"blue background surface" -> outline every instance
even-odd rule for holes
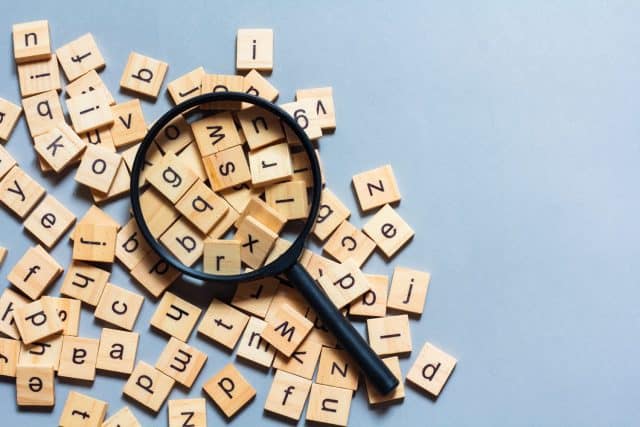
[[[17,2],[2,0],[0,10],[0,96],[19,102],[18,84],[11,53],[11,23],[49,18],[54,48],[92,31],[108,64],[102,75],[119,102],[127,99],[116,87],[131,49],[169,62],[167,82],[202,64],[208,72],[234,73],[235,32],[242,27],[272,27],[275,31],[275,68],[270,80],[281,92],[280,101],[291,100],[297,87],[334,86],[338,131],[320,142],[329,187],[354,211],[353,223],[363,225],[349,184],[352,174],[386,163],[392,163],[404,198],[398,210],[418,233],[412,243],[387,265],[377,253],[366,265],[365,272],[390,274],[395,264],[424,269],[433,274],[424,316],[411,324],[415,352],[400,363],[405,374],[426,339],[460,359],[458,367],[436,403],[409,389],[404,404],[384,410],[369,410],[362,388],[353,400],[350,425],[632,425],[640,420],[638,271],[640,202],[638,195],[640,144],[640,3],[628,1],[553,1],[341,2],[191,1]],[[145,425],[166,424],[166,408],[156,419],[121,398],[123,380],[99,375],[92,386],[58,385],[56,409],[50,414],[17,411],[11,382],[0,382],[2,425],[36,426],[56,423],[70,387],[110,402],[109,415],[127,403]],[[22,119],[6,147],[32,175],[81,217],[90,200],[68,174],[63,180],[44,178],[37,170],[25,123]],[[259,391],[255,401],[233,421],[233,425],[269,425],[277,423],[261,411],[272,377],[239,363],[241,371]],[[11,247],[0,273],[4,277],[33,241],[13,217],[2,210],[0,245]],[[155,304],[147,299],[135,328],[142,334],[138,357],[153,364],[167,340],[147,329]],[[230,360],[226,354],[194,335],[190,343],[209,352],[210,358],[190,395],[199,396],[203,382]],[[170,105],[163,95],[156,103],[143,102],[149,123]],[[99,327],[84,308],[80,335],[98,338]],[[113,267],[112,283],[132,289],[138,289],[119,266]],[[127,216],[127,200],[108,205],[106,210],[123,222]],[[71,257],[66,240],[52,253],[65,266]],[[209,425],[225,424],[209,403]],[[181,398],[186,393],[176,388],[170,398]],[[206,289],[207,298],[225,291]],[[50,293],[58,294],[59,281]]]

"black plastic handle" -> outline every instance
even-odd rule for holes
[[[298,262],[287,270],[286,274],[289,279],[297,288],[310,304],[327,327],[334,335],[342,346],[358,364],[361,370],[379,392],[385,395],[397,387],[399,381],[389,369],[375,353],[349,321],[345,319],[336,307],[324,293],[305,269]]]

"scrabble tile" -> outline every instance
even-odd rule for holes
[[[201,157],[196,142],[191,142],[183,149],[177,155],[180,160],[184,163],[188,165],[191,169],[198,177],[201,181],[205,181],[208,179],[205,167]]]
[[[7,276],[8,281],[32,300],[38,299],[53,282],[59,277],[63,270],[54,258],[40,246],[35,246],[28,249],[22,257],[14,266]]]
[[[236,56],[236,69],[241,70],[247,70],[254,69],[264,71],[271,71],[273,68],[273,29],[239,29],[237,33]]]
[[[237,213],[243,213],[252,198],[259,198],[265,193],[263,188],[254,187],[250,182],[246,182],[218,192]],[[270,209],[274,212],[276,210]]]
[[[125,406],[105,421],[102,425],[102,427],[143,427],[128,407]]]
[[[426,342],[422,348],[419,355],[414,362],[407,375],[407,381],[415,385],[435,397],[439,396],[443,388],[454,369],[457,362],[455,358],[428,342]]]
[[[229,208],[228,204],[205,184],[201,181],[197,180],[176,203],[175,206],[178,211],[203,233],[208,233],[218,221],[220,221]]]
[[[91,205],[82,218],[77,222],[76,227],[80,224],[87,224],[108,225],[116,227],[118,230],[121,228],[119,222],[112,217],[101,209],[95,205]],[[70,235],[70,240],[74,240],[76,230],[74,229]]]
[[[308,215],[309,205],[307,194],[306,184],[302,181],[291,181],[289,182],[284,182],[272,185],[266,188],[265,194],[267,204],[285,216],[288,220],[302,219],[306,219]]]
[[[14,58],[17,64],[45,59],[51,56],[50,38],[48,20],[40,20],[25,23],[13,24],[12,31]]]
[[[207,423],[207,416],[206,402],[204,398],[196,398],[192,399],[177,399],[169,400],[168,405],[168,427],[183,427],[187,426],[196,427],[206,427]]]
[[[147,180],[160,192],[168,199],[175,204],[198,179],[197,175],[174,154],[167,152],[160,162],[152,166],[147,175]]]
[[[389,284],[389,278],[385,275],[375,275],[367,274],[365,276],[371,288],[361,296],[351,303],[349,310],[350,315],[358,317],[383,317],[386,315],[387,299]]]
[[[278,280],[270,277],[263,278],[248,282],[242,282],[238,283],[231,304],[232,305],[250,314],[261,318],[265,317],[278,288]]]
[[[291,155],[293,173],[292,180],[297,181],[304,181],[307,188],[313,188],[313,175],[311,171],[309,155],[304,151],[299,151]],[[320,167],[321,181],[322,185],[325,186],[325,177],[321,160],[317,149],[314,151]]]
[[[0,183],[0,201],[17,216],[22,219],[33,209],[40,199],[44,196],[46,191],[42,186],[19,167],[15,166],[7,173]]]
[[[396,356],[381,359],[399,381],[398,386],[393,391],[386,395],[382,395],[369,380],[365,378],[367,393],[367,397],[370,405],[379,405],[400,402],[404,399],[405,395],[404,386],[402,380],[403,379],[398,356]]]
[[[322,320],[314,310],[309,309],[305,316],[308,319],[313,323],[313,328],[306,340],[314,341],[324,346],[329,347],[336,348],[337,344],[337,340],[333,334],[331,333]],[[346,313],[346,307],[340,310],[343,317]]]
[[[203,391],[207,394],[228,419],[232,417],[255,397],[256,391],[234,366],[231,362],[206,382],[203,387]]]
[[[312,379],[323,347],[321,343],[311,340],[307,337],[297,349],[292,353],[291,357],[287,357],[280,353],[277,354],[273,365],[279,372],[284,371],[310,380]]]
[[[179,114],[160,130],[155,139],[156,144],[165,152],[171,152],[175,154],[179,153],[182,149],[195,140],[195,137],[190,125],[183,115]]]
[[[91,70],[71,82],[65,87],[65,91],[69,97],[74,97],[92,92],[97,96],[105,96],[108,104],[110,105],[114,105],[115,101],[111,93],[108,88],[95,70]]]
[[[276,309],[274,316],[270,318],[262,332],[261,336],[281,353],[289,358],[299,346],[311,330],[313,326],[313,324],[289,305],[285,304]]]
[[[51,302],[54,306],[59,319],[63,327],[62,334],[69,336],[76,336],[78,335],[81,310],[81,301],[76,299],[44,296],[42,298]]]
[[[77,299],[89,305],[94,307],[98,304],[104,288],[110,276],[109,272],[92,265],[83,262],[73,261],[70,266],[65,277],[60,291],[62,295]]]
[[[132,330],[141,308],[144,300],[143,296],[111,284],[107,283],[104,288],[103,292],[94,314],[96,318],[129,331]]]
[[[279,92],[273,85],[256,70],[253,69],[244,76],[244,83],[243,90],[245,93],[263,98],[273,103],[278,98]],[[243,103],[242,108],[249,108],[253,104],[247,103]]]
[[[306,414],[306,420],[338,426],[347,426],[353,392],[351,390],[314,383],[312,384],[309,399],[309,403]]]
[[[320,277],[324,275],[327,270],[339,265],[338,263],[320,255],[308,251],[309,255],[306,260],[301,259],[302,264],[305,268],[313,278],[317,280]]]
[[[222,112],[209,116],[205,117],[191,123],[192,132],[202,157],[209,156],[213,154],[243,144],[234,121],[232,114],[229,112]]]
[[[151,326],[169,335],[177,338],[182,341],[187,342],[194,327],[202,311],[200,308],[194,305],[172,293],[166,292],[160,301],[150,321]]]
[[[140,197],[141,210],[146,223],[152,235],[157,238],[167,230],[179,217],[179,213],[169,201],[165,199],[163,195],[159,191],[151,187],[145,190]]]
[[[54,371],[52,367],[44,366],[38,366],[18,365],[16,372],[16,394],[18,406],[37,407],[53,407],[55,403],[55,390]]]
[[[402,312],[416,314],[422,314],[424,307],[431,277],[430,273],[397,266],[394,270],[387,306],[392,309]]]
[[[178,104],[196,96],[200,94],[202,78],[204,76],[205,72],[203,67],[199,67],[191,71],[172,81],[167,84],[167,89],[175,105]]]
[[[101,192],[94,189],[90,189],[94,203],[101,204],[109,201],[128,193],[130,189],[130,175],[125,163],[124,162],[120,162],[113,180],[108,192]]]
[[[111,109],[114,119],[113,125],[111,129],[111,135],[116,148],[121,148],[140,141],[146,136],[147,130],[147,126],[139,99],[134,99],[129,101],[111,106]]]
[[[279,286],[273,298],[265,319],[268,322],[275,318],[279,308],[286,304],[288,305],[301,314],[305,314],[309,309],[309,304],[304,298],[296,289],[286,286]]]
[[[214,191],[222,190],[247,182],[251,180],[251,175],[245,155],[241,146],[235,146],[202,158],[211,185]]]
[[[236,92],[242,92],[244,86],[243,77],[244,76],[215,74],[206,74],[202,77],[201,90],[202,94],[213,92],[225,92],[229,91]],[[236,110],[240,108],[240,103],[232,101],[223,101],[214,103],[205,104],[201,108],[205,109],[224,110]]]
[[[135,332],[130,332],[103,327],[100,338],[96,366],[98,370],[124,374],[131,374],[133,370],[136,357],[139,339],[139,334]]]
[[[197,377],[206,363],[207,355],[203,352],[173,337],[172,337],[159,357],[155,367],[162,372],[172,378],[178,383],[187,388],[191,388]]]
[[[241,312],[219,300],[214,298],[205,313],[198,327],[198,332],[218,343],[232,351],[246,327],[249,317]]]
[[[251,152],[248,154],[252,179],[251,181],[254,186],[263,186],[287,180],[291,178],[293,173],[291,159],[287,142],[265,147]]]
[[[327,347],[323,347],[320,356],[316,380],[318,384],[322,384],[356,391],[358,387],[359,370],[357,366],[345,350],[340,350]]]
[[[321,199],[317,217],[313,230],[313,234],[319,239],[323,241],[345,221],[350,217],[351,213],[349,209],[344,205],[332,191],[327,188],[323,188],[321,195]]]
[[[54,128],[59,123],[64,121],[64,117],[58,94],[56,90],[52,90],[22,99],[22,106],[29,130],[32,137],[45,133]]]
[[[34,147],[36,151],[45,162],[49,166],[57,173],[62,171],[71,164],[76,162],[79,159],[80,155],[86,147],[86,143],[64,122],[60,122],[56,127],[45,133],[34,137]]]
[[[0,180],[15,166],[17,165],[17,162],[5,148],[0,145]]]
[[[371,255],[376,246],[375,242],[360,230],[347,221],[343,221],[325,243],[322,250],[338,261],[343,262],[349,259],[353,260],[358,266],[362,266]]]
[[[204,246],[204,237],[200,231],[188,221],[183,218],[180,218],[166,230],[160,238],[160,242],[184,265],[191,266],[202,257]]]
[[[58,335],[28,344],[21,343],[18,365],[29,366],[41,366],[52,367],[56,371],[58,370],[60,361],[63,340],[63,336]]]
[[[282,109],[289,113],[299,126],[303,129],[310,140],[316,140],[322,136],[322,130],[317,122],[318,118],[315,112],[315,103],[309,99],[301,99],[301,100],[280,105]],[[285,134],[290,144],[295,145],[299,145],[300,144],[297,137],[289,126],[284,125]]]
[[[72,81],[88,72],[92,70],[98,70],[105,67],[105,62],[92,35],[88,33],[64,45],[56,50],[56,54],[67,79]]]
[[[49,58],[38,61],[26,63],[17,65],[17,70],[21,95],[23,98],[29,96],[53,90],[60,91],[61,85],[58,63],[55,54]]]
[[[231,275],[241,273],[241,242],[237,240],[219,240],[206,240],[204,243],[204,256],[203,269],[205,273],[220,275]]]
[[[46,248],[51,249],[59,240],[71,227],[75,223],[76,217],[75,215],[51,195],[47,195],[25,220],[23,224],[26,229],[43,244]]]
[[[317,118],[317,123],[323,131],[335,129],[336,125],[335,110],[333,96],[333,91],[332,87],[320,87],[322,88],[302,89],[296,90],[296,100],[307,99],[313,100],[315,107],[315,111]]]
[[[241,242],[241,258],[244,263],[253,269],[258,268],[262,265],[275,241],[278,236],[250,215],[245,217],[243,221],[238,226],[234,239]]]
[[[0,140],[7,141],[11,135],[16,124],[22,112],[22,107],[0,97]]]
[[[8,249],[3,247],[0,247],[0,266],[3,264],[8,252]]]
[[[66,401],[59,420],[59,425],[67,427],[101,427],[107,412],[108,403],[71,390],[68,394]]]
[[[99,88],[92,91],[66,99],[66,103],[74,130],[78,133],[82,133],[97,129],[111,126],[114,122],[114,116],[110,105],[108,96],[103,89]]]
[[[265,404],[264,409],[269,412],[297,421],[299,420],[311,387],[312,381],[308,379],[283,371],[276,371]]]
[[[143,361],[139,361],[123,389],[123,394],[157,414],[170,393],[175,383],[173,379]]]
[[[0,296],[0,334],[17,340],[21,338],[16,325],[14,317],[17,309],[29,303],[28,299],[20,294],[6,287]]]
[[[364,225],[363,230],[377,245],[380,248],[387,258],[393,257],[401,247],[403,247],[413,237],[414,232],[411,228],[390,205],[385,205]]]
[[[258,197],[255,196],[250,198],[240,216],[236,222],[236,225],[240,225],[246,216],[250,216],[275,233],[280,233],[287,220],[286,216],[264,202]]]
[[[58,318],[54,305],[49,301],[41,299],[19,307],[15,309],[14,319],[22,340],[26,345],[62,332],[62,325]]]
[[[380,207],[388,203],[392,204],[400,201],[401,197],[393,171],[390,165],[385,165],[378,168],[363,172],[354,176],[352,180],[353,186],[362,211],[368,211],[377,207]]]
[[[150,250],[142,259],[130,272],[131,276],[149,292],[153,296],[157,298],[180,276],[180,272],[172,267],[163,260],[154,252]]]
[[[286,239],[278,238],[274,244],[265,261],[264,264],[267,265],[273,262],[279,258],[290,248],[292,242]]]
[[[353,261],[350,259],[343,264],[334,266],[326,271],[325,274],[317,279],[318,282],[339,310],[362,295],[370,289],[370,285],[366,277]]]
[[[121,78],[120,83],[121,88],[155,99],[157,97],[167,72],[168,64],[159,60],[133,52],[131,52]]]
[[[250,149],[253,150],[281,141],[285,141],[285,135],[279,118],[261,107],[256,106],[243,110],[238,113],[238,119]]]
[[[86,149],[79,167],[75,176],[75,181],[102,192],[108,192],[115,177],[116,173],[121,161],[121,156],[106,149],[99,146],[89,145]]]
[[[113,152],[117,151],[116,150],[111,133],[111,128],[99,128],[79,135],[83,141],[85,146],[92,145],[99,146]],[[122,154],[124,155],[124,151]]]
[[[7,338],[0,338],[0,377],[14,377],[15,379],[17,365],[20,352],[20,341]]]
[[[370,346],[379,355],[383,356],[405,354],[410,353],[412,349],[412,344],[408,316],[406,315],[397,315],[378,318],[367,319],[367,328]]]
[[[268,342],[261,337],[261,333],[268,324],[262,320],[255,317],[251,317],[248,322],[240,341],[237,352],[237,356],[252,364],[266,368],[270,368],[274,359],[276,351]]]
[[[95,377],[99,340],[95,339],[70,336],[64,336],[58,372],[58,376],[65,378],[87,381],[93,381]]]
[[[129,271],[151,250],[145,240],[140,231],[134,218],[132,218],[127,223],[117,234],[116,239],[115,256]]]
[[[212,239],[218,239],[225,235],[234,225],[239,216],[237,212],[233,209],[229,209],[227,212],[213,228],[209,232],[207,235],[207,240]]]
[[[112,225],[79,223],[74,230],[75,236],[72,258],[77,261],[83,261],[102,262],[109,263],[113,262],[115,255],[115,245],[117,233],[117,228]]]

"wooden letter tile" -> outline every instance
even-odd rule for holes
[[[76,299],[44,296],[42,298],[48,301],[55,306],[55,310],[61,323],[63,328],[62,333],[63,335],[72,336],[77,336],[79,330],[79,326],[81,311],[81,301]]]
[[[56,371],[58,370],[62,348],[63,336],[58,335],[28,344],[21,343],[18,365],[39,366],[52,367]]]
[[[57,243],[64,233],[69,230],[76,220],[76,216],[62,204],[55,199],[52,195],[47,195],[43,200],[31,213],[23,223],[25,228],[47,248],[50,249]]]
[[[0,338],[0,377],[15,377],[20,351],[20,341],[6,338]]]
[[[139,339],[139,334],[135,332],[130,332],[107,328],[103,328],[100,339],[96,367],[97,369],[110,372],[126,374],[130,374],[133,370],[136,357]]]
[[[177,210],[181,213],[194,225],[203,233],[208,233],[218,221],[220,221],[229,208],[228,204],[205,184],[198,179],[187,191],[175,205]]]
[[[268,205],[257,196],[254,196],[249,199],[236,222],[236,225],[240,225],[246,216],[250,216],[275,233],[279,233],[282,229],[287,221],[287,217],[282,214],[275,209]]]
[[[242,76],[234,75],[210,74],[205,74],[202,79],[201,92],[203,94],[211,92],[225,92],[229,91],[236,92],[242,92],[244,84]],[[236,110],[240,108],[240,103],[232,101],[224,101],[220,102],[204,104],[201,108],[205,109],[222,110]]]
[[[393,171],[390,165],[386,165],[375,169],[363,172],[354,176],[352,181],[361,209],[365,212],[388,203],[392,204],[400,201],[401,197]]]
[[[204,247],[204,237],[196,227],[183,218],[179,218],[159,239],[169,251],[182,263],[186,265],[191,266],[202,256]]]
[[[51,407],[55,405],[55,390],[54,371],[52,367],[38,366],[18,365],[16,372],[16,378],[17,402],[18,406],[37,407]]]
[[[225,189],[247,182],[251,180],[251,175],[248,164],[243,151],[242,146],[235,146],[202,158],[213,190],[217,191]]]
[[[45,189],[36,181],[28,175],[20,168],[20,167],[15,166],[7,173],[0,183],[0,201],[10,210],[23,220],[45,194]]]
[[[352,260],[348,260],[340,265],[336,265],[326,271],[324,275],[318,278],[318,282],[339,310],[354,300],[362,295],[370,289],[370,285],[366,277]]]
[[[351,213],[349,209],[338,199],[332,191],[327,188],[322,190],[320,205],[315,225],[313,229],[313,233],[319,240],[323,241],[337,228],[346,220],[350,217]]]
[[[431,276],[429,272],[423,272],[402,267],[396,267],[394,271],[387,306],[398,311],[415,314],[422,314],[426,299]]]
[[[0,97],[0,140],[7,141],[11,135],[13,131],[22,111],[22,107]]]
[[[74,238],[73,252],[72,256],[74,260],[112,263],[115,256],[115,245],[118,228],[112,225],[79,223],[74,230]]]
[[[290,220],[301,219],[306,219],[308,215],[309,205],[307,194],[306,184],[302,181],[291,181],[268,186],[265,193],[267,204],[282,214]]]
[[[281,353],[289,358],[299,346],[311,330],[313,326],[313,324],[289,305],[285,304],[276,310],[274,316],[270,318],[262,332],[261,336]]]
[[[214,298],[209,306],[198,327],[198,332],[218,343],[230,350],[233,350],[250,318],[241,312],[219,300]]]
[[[101,427],[142,427],[142,426],[135,416],[127,406],[122,408],[103,423]]]
[[[120,81],[120,87],[127,90],[155,99],[157,97],[167,72],[168,64],[159,60],[133,52],[129,56],[129,57]]]
[[[386,314],[388,287],[389,289],[389,278],[385,275],[365,275],[370,287],[371,288],[349,306],[349,314],[353,316],[364,317],[384,317]]]
[[[66,76],[69,81],[73,80],[92,70],[98,70],[104,68],[105,62],[92,35],[88,33],[64,45],[56,50],[56,54]]]
[[[183,115],[179,114],[161,129],[155,139],[156,144],[165,152],[179,153],[189,144],[195,140],[195,137],[190,125]]]
[[[0,297],[0,333],[6,336],[17,340],[20,339],[20,335],[17,329],[16,324],[14,319],[17,309],[29,303],[28,299],[20,294],[6,287]]]
[[[306,416],[306,420],[338,426],[347,427],[353,391],[352,390],[312,383]]]
[[[183,427],[187,426],[196,427],[207,427],[206,406],[206,402],[204,398],[196,398],[192,399],[177,399],[169,400],[168,405],[168,427]]]
[[[14,58],[17,64],[45,59],[51,56],[50,38],[48,20],[40,20],[24,23],[14,24],[12,30]]]
[[[5,148],[0,145],[0,180],[15,166],[17,165],[17,162]],[[2,123],[0,120],[0,125]]]
[[[242,222],[238,226],[234,239],[241,241],[241,258],[244,263],[250,267],[255,269],[260,267],[263,263],[278,236],[251,216],[246,216]]]
[[[254,69],[264,71],[271,71],[273,68],[273,29],[239,29],[237,33],[236,58],[236,68],[239,70],[247,70]]]
[[[232,305],[248,313],[261,318],[265,317],[278,288],[278,280],[271,277],[264,278],[248,282],[242,282],[237,284],[236,291],[231,302]]]
[[[58,376],[66,378],[88,381],[93,381],[95,377],[99,340],[95,339],[70,336],[64,336],[58,372]]]
[[[52,90],[40,94],[31,96],[27,98],[22,98],[22,105],[29,130],[32,137],[45,133],[52,129],[61,122],[65,120],[57,91]]]
[[[47,300],[40,299],[16,309],[14,319],[22,340],[26,345],[34,342],[62,332],[62,325],[58,317],[53,304]]]
[[[111,93],[98,74],[95,70],[90,70],[85,74],[70,83],[65,87],[65,91],[69,97],[73,97],[88,93],[93,92],[100,96],[105,96],[109,105],[114,105],[115,101]],[[98,89],[102,89],[102,91],[98,91]]]
[[[175,337],[186,343],[202,311],[200,308],[194,305],[170,292],[166,292],[160,301],[149,323],[157,329],[162,331],[171,336]]]
[[[153,236],[157,238],[169,228],[179,217],[179,213],[170,202],[167,201],[162,194],[152,187],[148,187],[142,194],[140,198],[141,209],[146,223]]]
[[[239,274],[241,271],[241,242],[236,240],[219,240],[206,240],[204,243],[204,257],[203,270],[207,273],[221,275],[228,275]]]
[[[131,331],[138,316],[144,300],[143,296],[127,290],[108,283],[105,287],[99,302],[95,310],[95,317],[118,327]]]
[[[232,187],[222,191],[220,193],[230,206],[239,213],[243,213],[245,211],[248,204],[252,198],[258,198],[264,193],[264,189],[253,187],[249,181]]]
[[[139,99],[134,99],[129,101],[112,106],[111,108],[114,119],[113,125],[111,129],[111,134],[115,148],[120,148],[141,141],[147,133],[147,126]]]
[[[136,221],[132,218],[117,234],[116,241],[115,256],[127,269],[131,270],[150,250],[149,246],[138,228]]]
[[[130,271],[131,276],[135,278],[137,282],[143,286],[150,294],[157,298],[180,276],[180,272],[172,267],[165,261],[161,259],[155,252],[151,251]]]
[[[129,378],[123,389],[123,394],[156,413],[158,412],[170,393],[174,384],[174,380],[145,362],[140,360]]]
[[[62,411],[59,421],[59,426],[70,427],[101,427],[107,412],[108,403],[74,391],[69,391],[66,402]]]
[[[353,260],[358,266],[362,266],[373,252],[376,246],[375,242],[360,230],[347,221],[343,221],[326,242],[323,248],[325,252],[337,260],[343,262],[349,259]]]
[[[312,384],[311,380],[283,371],[277,371],[274,376],[272,384],[264,406],[265,410],[290,419],[297,421],[299,420]]]
[[[426,342],[423,347],[407,375],[407,380],[428,393],[436,397],[440,394],[449,377],[456,366],[457,360],[448,354],[431,344]]]
[[[370,405],[379,405],[402,401],[405,395],[403,382],[402,381],[402,374],[398,357],[396,356],[381,359],[399,381],[398,386],[390,393],[386,395],[380,394],[369,380],[365,378],[368,400]]]
[[[285,141],[285,135],[282,126],[278,117],[263,109],[257,106],[243,110],[237,115],[242,129],[251,150],[253,150],[281,141]]]
[[[234,366],[231,362],[206,382],[202,390],[207,394],[228,419],[232,417],[255,397],[256,391]]]
[[[307,337],[297,349],[292,353],[291,357],[288,358],[280,353],[277,354],[273,366],[280,371],[285,371],[312,380],[320,354],[323,347],[321,343],[314,341]]]
[[[260,336],[267,324],[263,321],[255,317],[250,317],[239,344],[237,352],[237,356],[253,364],[267,368],[271,367],[276,351],[268,342]]]
[[[74,130],[78,133],[83,133],[100,128],[108,127],[114,122],[114,118],[112,110],[109,104],[109,99],[103,88],[99,88],[85,94],[81,94],[71,98],[67,99],[66,103]]]
[[[202,78],[204,76],[205,72],[203,67],[199,67],[172,81],[167,84],[167,89],[175,105],[201,94],[200,93]]]
[[[10,283],[20,290],[26,295],[33,300],[39,298],[50,285],[59,277],[63,270],[54,258],[40,246],[35,246],[27,250],[23,256],[15,265],[7,277]]]
[[[410,227],[398,214],[391,206],[385,205],[364,225],[363,230],[377,245],[380,248],[387,258],[394,256],[398,250],[408,242],[413,237],[414,232]]]
[[[315,112],[317,116],[317,120],[316,123],[320,126],[322,130],[333,130],[336,126],[335,112],[332,87],[324,87],[320,88],[306,89],[296,90],[296,100],[307,99],[311,99],[315,104]]]
[[[191,125],[194,136],[201,155],[203,157],[209,156],[220,151],[233,147],[241,145],[242,141],[236,127],[232,114],[229,112],[223,112],[194,121]]]
[[[244,92],[251,95],[261,97],[273,103],[278,98],[279,92],[273,85],[256,70],[252,70],[244,76]],[[252,104],[248,103],[243,103],[243,108],[250,108]]]
[[[321,384],[348,389],[356,391],[358,387],[358,383],[359,371],[357,367],[346,351],[327,347],[323,347],[320,357],[318,371],[316,381]]]
[[[316,106],[313,100],[309,99],[301,99],[301,100],[280,105],[285,111],[289,113],[296,122],[305,132],[310,140],[314,140],[320,138],[322,135],[322,131],[317,122],[318,117],[315,112]],[[297,137],[289,126],[283,124],[288,142],[293,145],[298,145],[300,144]]]
[[[201,351],[173,337],[172,337],[161,354],[156,364],[156,368],[173,379],[180,384],[187,388],[191,388],[197,377],[204,366],[207,359],[207,355]]]
[[[370,346],[377,354],[382,356],[406,354],[411,352],[412,346],[408,315],[398,315],[379,318],[367,319],[367,327]]]
[[[108,192],[101,192],[94,189],[90,189],[94,203],[101,204],[114,199],[128,193],[130,189],[130,175],[125,163],[124,162],[120,162],[110,188]]]
[[[34,137],[34,148],[41,158],[57,173],[59,173],[72,163],[76,162],[87,145],[65,122],[60,122],[57,126],[48,132]]]
[[[91,306],[95,307],[98,303],[104,288],[110,276],[109,272],[83,262],[73,262],[69,268],[63,282],[60,294],[77,299]]]
[[[17,67],[21,96],[25,97],[49,91],[60,91],[61,85],[58,62],[54,54],[50,58],[35,62],[20,64]]]
[[[281,143],[253,151],[249,153],[249,162],[252,178],[252,184],[255,186],[262,186],[290,179],[293,173],[288,143]]]
[[[93,145],[89,145],[86,149],[75,177],[76,181],[96,190],[104,193],[108,192],[115,177],[116,173],[121,161],[121,156],[105,148]]]

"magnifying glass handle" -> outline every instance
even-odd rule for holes
[[[376,388],[379,392],[386,395],[398,386],[398,380],[390,370],[374,352],[350,322],[344,318],[337,308],[323,292],[306,270],[297,262],[286,272],[287,276],[311,305],[327,327],[334,335],[342,346],[358,364],[364,374]]]

